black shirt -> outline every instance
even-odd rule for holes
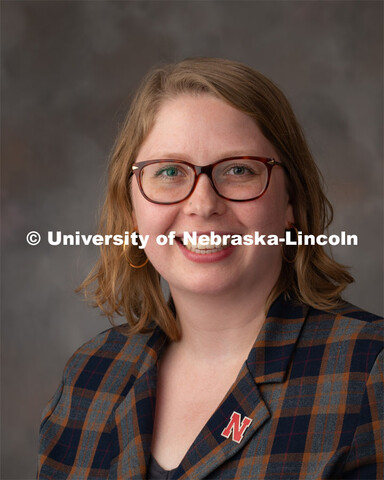
[[[172,470],[165,470],[161,467],[153,456],[151,456],[150,459],[148,467],[147,476],[147,480],[166,480],[170,479],[171,475],[176,469],[176,468]]]

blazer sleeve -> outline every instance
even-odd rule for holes
[[[380,352],[368,377],[359,415],[359,423],[354,435],[350,450],[345,463],[342,479],[362,479],[367,480],[384,478],[383,460],[384,444],[383,446],[384,432],[384,377],[383,373],[384,361],[384,351]]]
[[[55,393],[48,403],[47,405],[42,412],[41,421],[39,432],[40,436],[42,432],[45,424],[52,414],[56,407],[59,402],[63,392],[64,384],[64,380],[62,380]]]
[[[65,367],[61,384],[45,409],[40,429],[38,467],[38,479],[61,480],[67,478],[88,478],[90,469],[96,471],[94,477],[106,477],[110,458],[116,454],[112,447],[116,443],[111,433],[114,409],[124,397],[122,393],[126,386],[125,380],[130,377],[131,362],[126,359],[127,336],[123,327],[115,327],[99,334],[79,348],[68,361]]]
[[[62,471],[60,474],[46,463],[49,453],[56,443],[59,435],[68,420],[71,400],[71,387],[68,383],[68,375],[72,368],[75,355],[73,355],[68,361],[64,369],[62,380],[55,393],[43,411],[41,423],[39,431],[39,441],[38,464],[37,479],[53,478],[57,479],[66,477]]]
[[[75,383],[87,363],[91,353],[102,344],[106,336],[104,332],[82,346],[71,356],[65,365],[61,382],[54,395],[44,410],[42,416],[42,420],[39,432],[38,470],[37,479],[53,479],[57,480],[67,478],[71,468],[70,464],[77,451],[78,429],[72,428],[73,420],[73,413],[71,413],[71,407],[73,400]],[[66,451],[65,458],[66,462],[54,461],[55,457],[60,457],[61,452],[64,448]],[[71,438],[71,446],[67,445],[68,436]]]

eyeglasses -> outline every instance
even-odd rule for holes
[[[167,159],[143,161],[133,165],[130,176],[135,175],[142,195],[150,202],[158,204],[175,204],[181,202],[190,196],[196,187],[199,175],[206,174],[216,194],[227,200],[239,202],[254,200],[261,197],[265,192],[269,184],[272,168],[277,165],[283,167],[283,164],[272,158],[251,156],[237,156],[220,160],[212,164],[204,166],[198,166],[181,160]]]

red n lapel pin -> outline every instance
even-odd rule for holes
[[[252,422],[251,418],[245,416],[241,423],[241,415],[237,412],[234,411],[231,416],[230,421],[221,434],[223,436],[228,439],[232,431],[232,440],[238,443],[240,443],[243,438],[245,431],[250,425]]]

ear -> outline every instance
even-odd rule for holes
[[[287,206],[285,218],[285,228],[290,228],[289,225],[291,224],[295,224],[295,217],[293,212],[293,208],[291,203],[288,203]]]

